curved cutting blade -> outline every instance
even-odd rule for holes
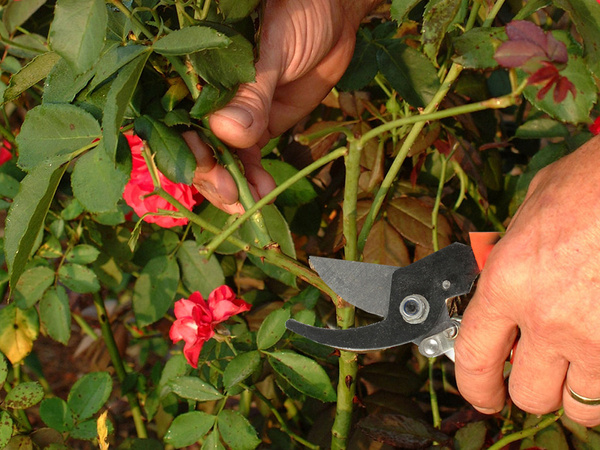
[[[309,265],[318,273],[322,280],[342,298],[349,303],[367,312],[383,317],[387,315],[389,306],[393,272],[397,271],[400,267],[318,257],[309,257]]]
[[[343,329],[320,328],[307,325],[292,319],[286,321],[286,328],[311,340],[337,349],[359,352],[370,351],[389,348],[408,341],[399,340],[398,333],[394,333],[394,326],[386,320],[369,325],[356,328]]]

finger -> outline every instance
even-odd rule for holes
[[[210,127],[217,137],[233,147],[246,148],[256,144],[266,133],[273,95],[277,84],[280,72],[278,67],[280,63],[278,58],[281,52],[271,51],[264,51],[256,65],[256,82],[241,85],[233,99],[222,109],[212,114],[209,118]]]
[[[600,371],[597,367],[593,368],[586,364],[578,363],[571,363],[568,368],[566,380],[563,390],[563,403],[565,414],[571,419],[587,427],[593,427],[600,424],[600,405],[588,405],[582,403],[582,399],[576,400],[569,390],[569,388],[575,393],[575,397],[579,396],[589,399],[600,399]]]
[[[506,394],[503,375],[505,362],[511,350],[517,335],[517,328],[516,323],[502,315],[498,314],[483,289],[480,282],[477,292],[465,312],[455,346],[456,356],[456,379],[459,390],[465,399],[481,412],[488,414],[500,411],[504,406]]]
[[[519,344],[516,348],[513,357],[513,362],[509,382],[509,392],[511,400],[521,409],[533,414],[545,414],[558,409],[562,403],[563,383],[567,372],[568,362],[562,357],[553,352],[551,346],[545,344],[538,339],[523,332],[519,340]]]
[[[257,145],[249,148],[237,151],[238,156],[243,163],[246,177],[252,189],[252,186],[256,194],[255,201],[263,197],[273,190],[276,186],[275,182],[271,175],[262,167],[260,150]]]
[[[182,133],[182,137],[194,155],[197,163],[196,171],[200,173],[206,173],[213,169],[217,162],[214,157],[214,153],[212,149],[202,141],[198,134],[194,131],[186,131]]]
[[[238,201],[238,194],[237,187],[233,179],[227,170],[219,164],[215,164],[213,168],[207,172],[203,172],[197,169],[194,175],[193,183],[197,190],[211,203],[218,208],[223,210],[231,214],[236,213],[243,213],[244,209]]]

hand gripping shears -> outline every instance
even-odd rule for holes
[[[343,330],[310,326],[292,319],[285,322],[288,329],[318,343],[344,350],[363,352],[388,348],[412,342],[418,345],[419,351],[428,358],[446,354],[452,359],[454,355],[454,340],[460,328],[460,317],[450,317],[447,300],[469,293],[492,247],[499,237],[498,233],[477,233],[477,239],[471,238],[473,249],[466,244],[454,243],[406,267],[400,267],[317,257],[309,258],[310,265],[333,291],[349,303],[367,312],[383,318],[383,320],[369,325]]]

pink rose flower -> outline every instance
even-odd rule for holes
[[[2,146],[0,148],[0,165],[2,165],[11,159],[13,155],[10,151],[12,147],[10,143],[6,140],[3,140]]]
[[[211,292],[207,302],[199,292],[195,292],[187,299],[182,299],[174,303],[174,310],[176,319],[171,327],[169,335],[175,344],[181,340],[185,341],[183,353],[188,362],[192,367],[197,368],[199,355],[204,343],[214,336],[216,325],[227,320],[233,316],[250,310],[251,305],[241,299],[237,299],[232,289],[224,285]]]
[[[147,213],[156,213],[160,210],[176,211],[176,208],[164,199],[157,195],[147,196],[155,190],[150,173],[142,155],[143,142],[138,136],[126,135],[132,154],[132,167],[130,179],[125,188],[123,195],[125,201],[135,212],[140,217]],[[191,210],[196,204],[201,202],[203,198],[194,187],[179,183],[174,183],[159,172],[160,183],[164,190],[170,194],[187,208]],[[166,228],[187,224],[189,219],[148,215],[143,220],[149,223],[155,223],[160,226]]]

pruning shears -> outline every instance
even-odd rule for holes
[[[327,285],[344,300],[358,308],[382,318],[379,322],[360,327],[345,329],[321,328],[307,325],[292,319],[285,322],[288,329],[316,342],[339,349],[360,352],[384,349],[412,342],[418,345],[419,351],[428,358],[445,354],[454,360],[454,341],[460,329],[460,317],[450,316],[447,301],[461,295],[469,293],[484,264],[487,256],[501,235],[497,233],[471,233],[471,246],[459,243],[452,244],[406,267],[400,267],[318,257],[310,257],[309,263]]]

